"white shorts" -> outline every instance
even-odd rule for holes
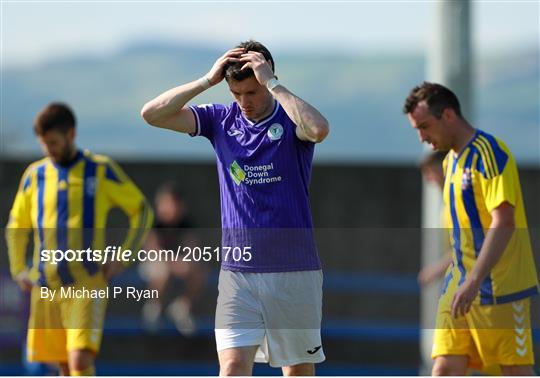
[[[320,333],[322,313],[322,291],[323,275],[321,270],[271,273],[246,273],[221,270],[218,284],[219,294],[217,303],[215,332],[217,351],[236,347],[259,346],[254,362],[269,362],[272,367],[292,366],[302,363],[319,363],[325,360]]]

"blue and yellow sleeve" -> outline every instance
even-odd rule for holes
[[[112,205],[119,207],[125,213],[129,220],[129,230],[125,241],[122,247],[134,251],[140,249],[153,223],[154,215],[150,205],[140,190],[123,171],[118,164],[112,161],[108,161],[106,168],[105,178],[106,192]]]
[[[10,212],[9,219],[6,229],[6,238],[10,267],[11,277],[15,277],[27,269],[26,262],[26,255],[28,243],[28,237],[32,227],[31,215],[32,213],[31,205],[32,195],[32,171],[29,167],[23,175],[12,207]]]
[[[486,209],[489,213],[498,207],[503,203],[507,202],[515,207],[517,202],[517,189],[519,186],[519,181],[517,167],[513,157],[505,145],[500,141],[490,141],[493,143],[489,143],[480,144],[481,149],[481,159],[478,160],[477,168],[479,171],[479,179],[484,199]]]

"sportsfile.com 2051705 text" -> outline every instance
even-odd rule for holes
[[[251,261],[253,252],[251,246],[236,247],[226,246],[203,246],[205,247],[178,246],[176,250],[170,249],[141,249],[135,252],[129,249],[125,249],[120,246],[108,246],[102,250],[89,248],[85,249],[68,249],[64,250],[56,249],[43,249],[40,253],[40,261],[55,265],[63,261],[71,262],[76,261],[91,261],[103,264],[110,262],[119,262],[123,263],[140,262],[162,262],[173,261],[196,262],[206,262],[217,261],[230,262]]]

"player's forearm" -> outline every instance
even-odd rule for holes
[[[437,276],[439,277],[443,276],[450,265],[451,265],[452,261],[452,256],[448,255],[449,256],[446,256],[436,264],[436,268]]]
[[[291,119],[303,132],[309,141],[316,143],[322,142],[325,139],[329,132],[329,126],[328,122],[320,112],[308,103],[295,95],[282,85],[279,85],[272,90],[273,95],[282,106],[287,114]]]
[[[142,247],[151,228],[154,220],[154,215],[151,205],[144,199],[141,205],[140,204],[139,211],[134,215],[130,216],[129,221],[129,230],[123,245],[126,248],[132,250],[137,250]]]
[[[206,89],[210,87],[210,83],[204,77],[202,78],[168,90],[144,105],[141,111],[141,115],[148,124],[160,127],[164,122],[180,112],[183,107],[192,99],[201,93]]]
[[[488,230],[476,263],[470,275],[469,279],[479,287],[489,273],[501,258],[515,230],[513,223],[494,222]]]
[[[5,234],[7,245],[9,259],[10,271],[13,278],[17,277],[19,274],[27,269],[26,260],[26,250],[28,243],[28,229],[12,228],[8,227]]]

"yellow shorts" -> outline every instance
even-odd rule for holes
[[[99,274],[89,279],[86,283],[56,289],[54,297],[51,301],[50,290],[48,298],[43,298],[42,288],[34,287],[31,294],[31,303],[27,342],[27,359],[32,362],[67,362],[69,351],[80,349],[88,349],[97,354],[101,343],[107,300],[106,298],[91,298],[93,292],[97,294],[97,290],[106,290],[107,284],[100,273]],[[76,295],[83,296],[77,299]]]
[[[466,315],[454,319],[451,314],[449,300],[445,300],[446,295],[440,299],[437,317],[437,327],[434,334],[434,342],[432,352],[432,358],[444,355],[469,355],[469,367],[481,369],[488,366],[509,365],[534,365],[533,345],[530,318],[530,298],[504,304],[492,305],[484,305],[474,304]]]

